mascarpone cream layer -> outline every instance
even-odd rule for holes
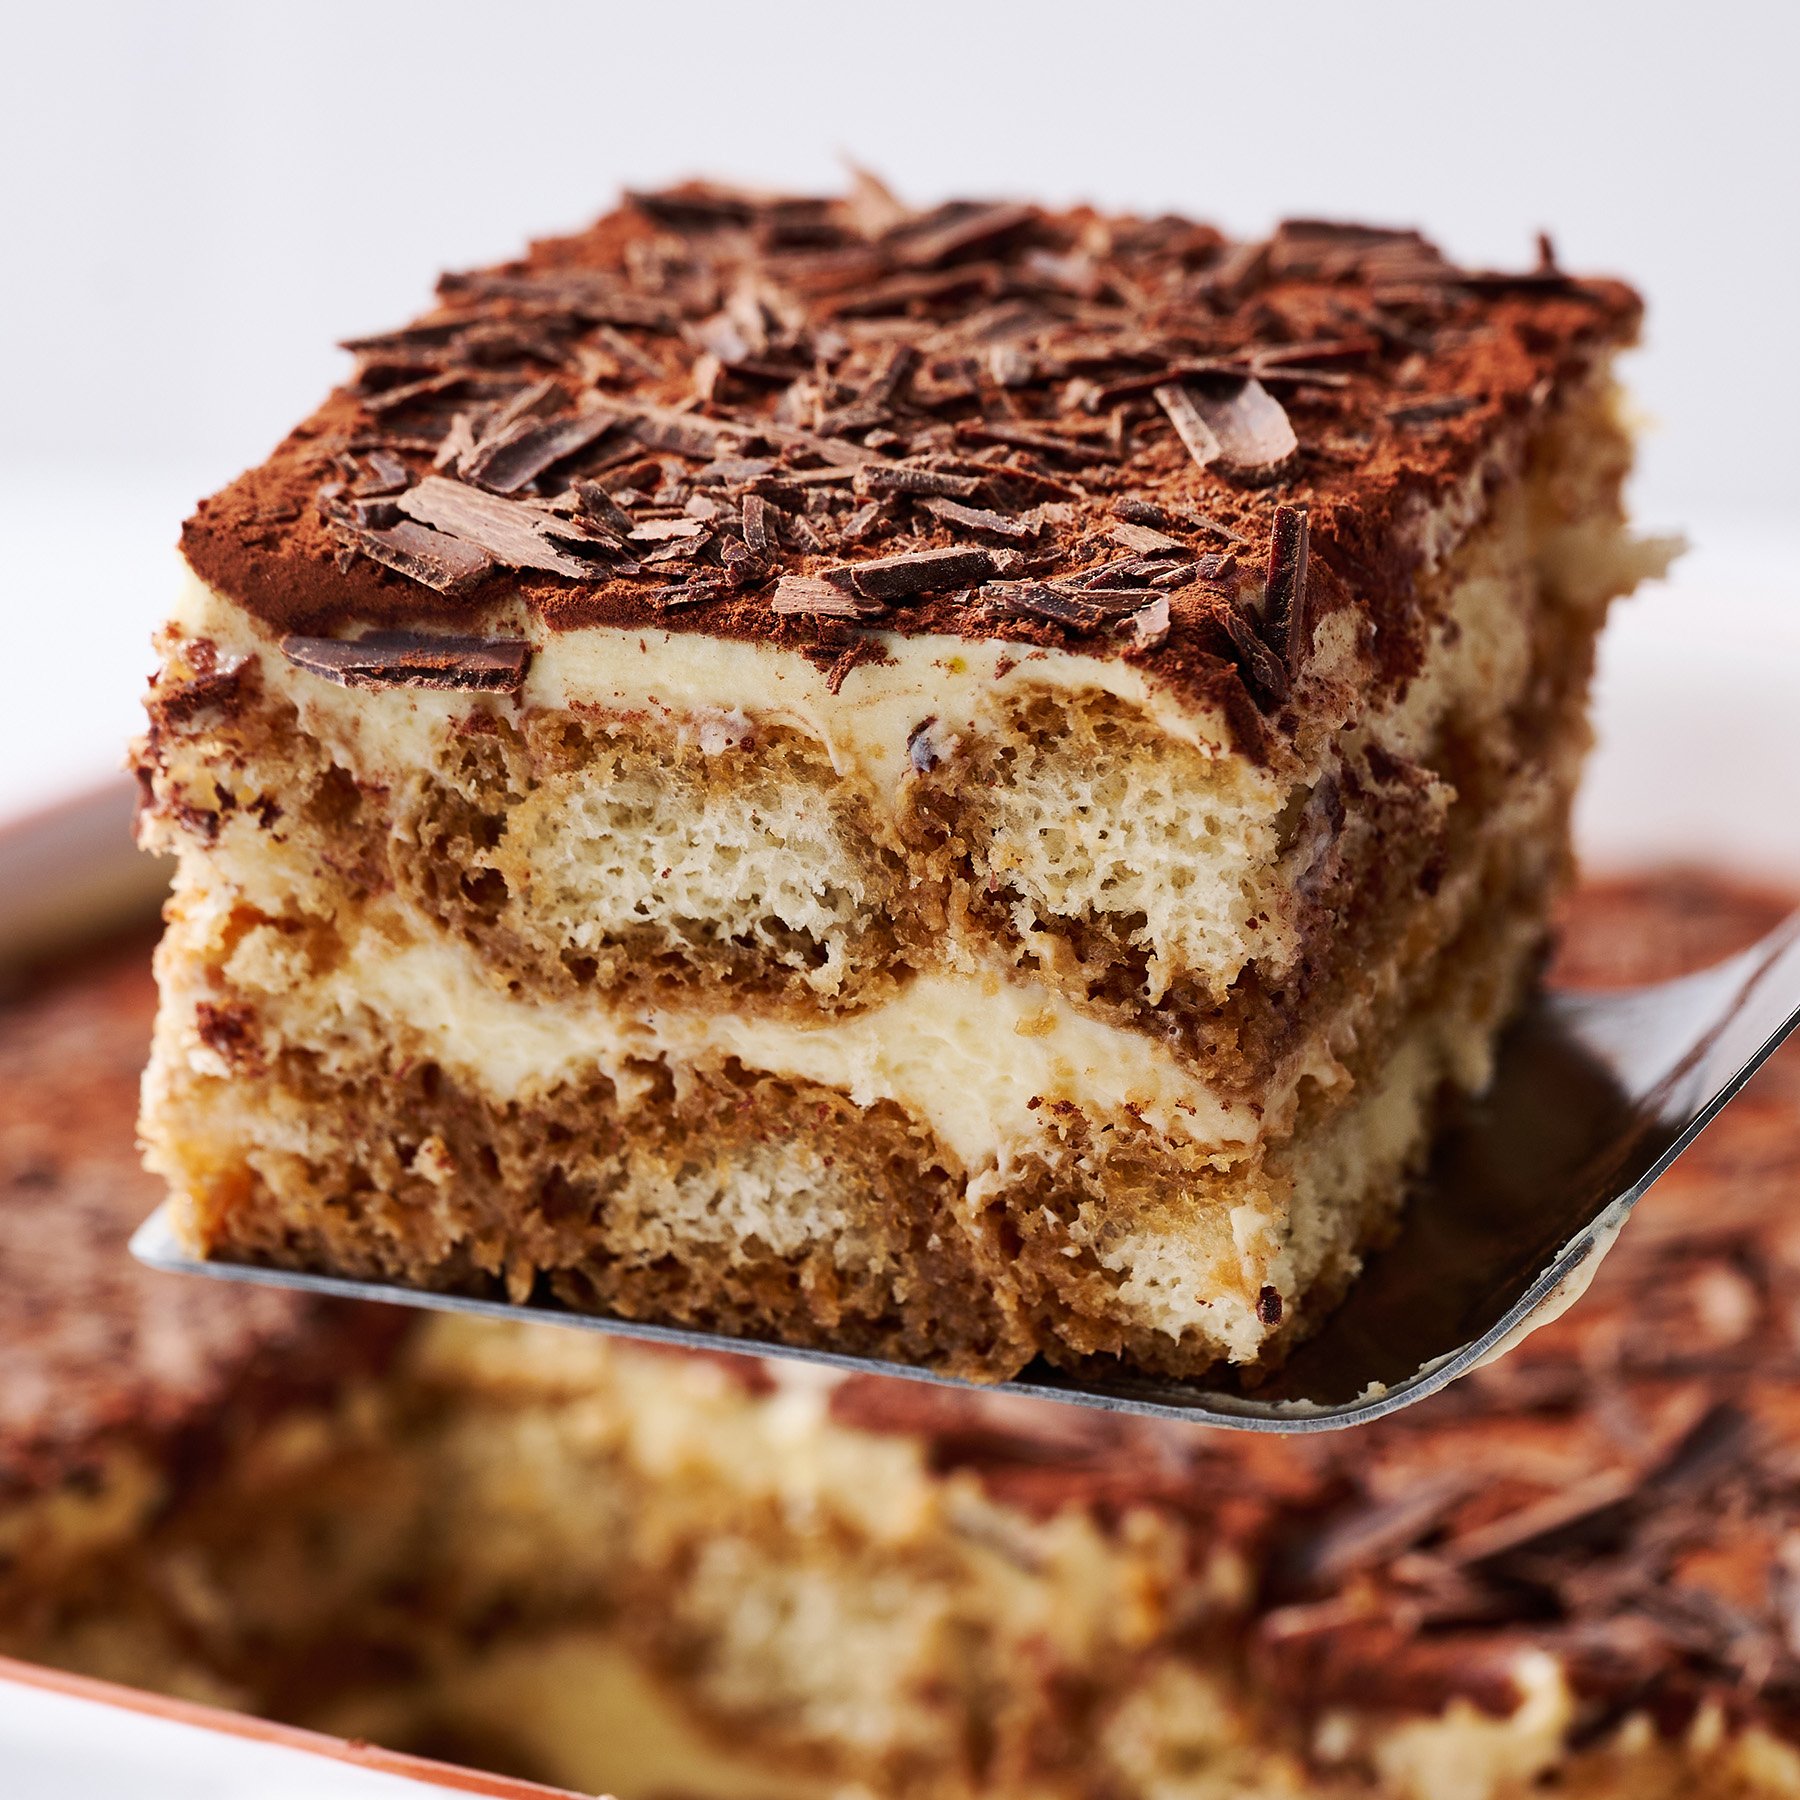
[[[890,660],[853,667],[834,695],[822,670],[788,647],[663,630],[592,627],[556,634],[532,618],[485,626],[500,635],[525,635],[534,647],[523,691],[513,699],[417,689],[349,690],[291,666],[247,614],[188,574],[173,613],[173,624],[189,636],[211,638],[227,656],[260,655],[266,682],[297,707],[303,727],[363,778],[427,765],[449,726],[475,704],[556,709],[578,706],[657,716],[723,748],[757,720],[792,725],[824,744],[839,775],[859,771],[880,793],[894,790],[909,766],[911,738],[924,725],[941,744],[1009,693],[1043,688],[1109,694],[1140,709],[1155,727],[1215,758],[1230,754],[1232,735],[1223,714],[1169,688],[1123,660],[959,636],[874,633]]]
[[[625,1110],[651,1087],[646,1064],[737,1061],[748,1069],[840,1090],[861,1107],[892,1101],[926,1124],[971,1173],[1041,1140],[1060,1101],[1072,1102],[1092,1119],[1134,1114],[1158,1133],[1234,1153],[1263,1135],[1268,1112],[1220,1097],[1152,1039],[1084,1016],[1042,986],[989,974],[922,974],[878,1008],[816,1025],[732,1011],[624,1007],[589,994],[567,1003],[515,995],[495,985],[466,945],[412,933],[397,901],[376,909],[330,969],[295,979],[275,934],[239,947],[229,962],[233,982],[271,997],[265,1019],[288,1041],[360,1061],[370,1038],[438,1063],[455,1079],[498,1101],[522,1100],[597,1069],[616,1084]],[[232,905],[231,889],[184,896],[183,911]],[[196,1040],[189,1053],[199,1063],[214,1055]]]

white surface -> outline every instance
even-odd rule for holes
[[[0,1793],[7,1800],[424,1800],[445,1794],[441,1787],[351,1766],[292,1748],[228,1736],[25,1685],[16,1685],[0,1677]]]
[[[582,0],[312,0],[304,6],[247,6],[239,0],[65,0],[11,8],[0,72],[0,224],[10,277],[0,288],[11,449],[15,460],[180,457],[217,482],[260,454],[310,406],[340,367],[333,339],[394,324],[413,313],[439,267],[510,256],[523,238],[580,225],[625,181],[653,184],[695,169],[802,188],[836,185],[840,149],[883,171],[908,198],[1005,192],[1204,212],[1243,232],[1300,212],[1423,224],[1462,258],[1520,264],[1548,226],[1571,266],[1627,272],[1653,300],[1640,391],[1667,428],[1649,454],[1647,509],[1659,517],[1672,502],[1776,510],[1800,490],[1800,362],[1787,347],[1800,270],[1800,109],[1793,101],[1800,9],[1782,0],[1512,0],[1500,10],[1433,0],[1159,0],[910,0],[905,7],[713,0],[633,7]]]
[[[1594,711],[1599,741],[1585,778],[1576,814],[1576,840],[1589,867],[1661,862],[1724,863],[1744,873],[1800,883],[1800,533],[1739,525],[1697,526],[1694,549],[1667,583],[1654,584],[1615,609],[1602,644]]]
[[[131,476],[114,483],[101,510],[92,507],[92,490],[75,467],[9,470],[0,464],[0,541],[8,546],[6,573],[0,576],[0,616],[6,631],[5,701],[0,707],[0,819],[93,783],[120,769],[128,740],[141,728],[141,696],[153,661],[149,638],[174,597],[178,572],[177,533],[204,483],[187,469]]]

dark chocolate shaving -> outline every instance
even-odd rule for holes
[[[1262,711],[1272,711],[1286,700],[1290,691],[1288,672],[1282,661],[1258,633],[1255,624],[1234,600],[1228,598],[1217,609],[1215,615],[1223,626],[1232,646],[1234,657],[1246,686]]]
[[[526,502],[542,520],[545,535],[576,550],[603,556],[614,561],[629,555],[625,539],[610,526],[597,523],[586,514],[578,502],[570,502],[559,496],[555,500]]]
[[[1196,467],[1205,470],[1222,457],[1222,446],[1188,390],[1179,384],[1158,384],[1154,390],[1156,400],[1170,420]]]
[[[630,534],[631,541],[643,545],[698,538],[706,534],[706,525],[700,518],[682,517],[674,519],[647,520],[634,526]]]
[[[404,489],[412,478],[406,463],[386,448],[376,447],[367,455],[367,468],[352,481],[350,490],[352,494],[363,497],[392,495]]]
[[[1144,655],[1159,648],[1168,638],[1172,621],[1170,604],[1166,595],[1160,595],[1123,618],[1120,628],[1128,643],[1127,654]]]
[[[407,577],[451,598],[462,598],[493,571],[493,558],[473,543],[404,520],[385,529],[366,529],[334,523],[332,529],[342,544]]]
[[[1185,551],[1187,547],[1181,541],[1154,527],[1145,524],[1125,522],[1112,526],[1110,533],[1113,541],[1141,555],[1146,555],[1160,550]]]
[[[1286,1574],[1309,1585],[1336,1584],[1362,1569],[1394,1557],[1441,1529],[1457,1504],[1466,1497],[1479,1478],[1467,1471],[1451,1471],[1434,1479],[1421,1480],[1392,1498],[1370,1498],[1358,1506],[1345,1508],[1309,1541],[1300,1546]]]
[[[477,445],[472,414],[460,411],[454,415],[432,455],[432,468],[440,472],[458,467],[464,455],[471,454]]]
[[[319,500],[321,512],[332,526],[368,529],[384,529],[397,523],[401,517],[395,500],[385,497],[363,499],[351,497],[339,483],[320,490]]]
[[[1227,246],[1215,262],[1193,282],[1193,292],[1226,308],[1237,306],[1255,292],[1265,279],[1269,264],[1269,245],[1261,240]]]
[[[1005,543],[1028,543],[1039,537],[1043,529],[1041,521],[1032,518],[1007,515],[988,509],[967,506],[953,499],[942,497],[928,497],[919,502],[923,509],[944,523],[959,530],[997,539]]]
[[[1093,442],[1056,434],[1045,430],[994,420],[974,420],[957,425],[957,436],[970,442],[1005,446],[1032,451],[1081,465],[1096,465],[1118,461],[1116,452]]]
[[[621,279],[595,271],[568,268],[520,274],[499,270],[449,273],[439,280],[439,295],[457,303],[517,302],[552,310],[564,310],[584,323],[634,327],[670,332],[680,329],[681,311],[655,296],[635,292]]]
[[[367,395],[363,401],[364,411],[377,416],[399,410],[420,401],[464,389],[473,378],[465,371],[453,370]]]
[[[644,590],[644,597],[660,611],[686,608],[722,597],[727,591],[728,584],[709,579],[698,579],[690,581],[668,584]]]
[[[290,635],[280,641],[281,654],[293,665],[342,686],[377,689],[401,687],[515,693],[523,686],[532,647],[524,640],[439,635],[400,631],[375,631],[354,640]]]
[[[590,445],[620,425],[616,416],[606,413],[589,413],[540,421],[523,420],[496,437],[485,438],[473,451],[461,459],[458,470],[464,478],[502,494],[512,494],[566,458]]]
[[[1520,272],[1494,271],[1454,271],[1453,277],[1457,284],[1477,294],[1489,297],[1503,297],[1518,293],[1555,294],[1590,300],[1594,297],[1571,277],[1554,268]]]
[[[1133,555],[1099,564],[1061,579],[1060,586],[1081,590],[1147,584],[1178,565],[1191,572],[1193,564],[1184,562],[1179,564],[1167,555],[1158,554],[1149,556]],[[1185,547],[1181,547],[1181,557],[1186,558]]]
[[[1062,584],[1042,582],[1023,582],[992,585],[982,591],[976,611],[989,622],[1030,618],[1060,625],[1078,634],[1088,634],[1125,615],[1140,613],[1158,603],[1149,601],[1141,591],[1083,592]],[[1153,612],[1151,622],[1164,616]]]
[[[847,587],[811,576],[785,575],[778,582],[770,602],[770,611],[779,616],[807,616],[823,618],[856,619],[872,616],[882,610],[880,603]]]
[[[839,528],[840,541],[850,543],[863,543],[878,535],[882,512],[880,502],[871,500],[858,508],[842,522]]]
[[[597,482],[579,481],[574,484],[573,492],[581,515],[614,532],[622,537],[627,536],[635,529],[635,522],[630,514],[618,504],[611,494]]]
[[[690,182],[671,189],[655,191],[626,190],[623,197],[627,202],[664,223],[683,228],[710,228],[751,223],[759,206],[753,196],[714,183]]]
[[[697,459],[713,457],[722,440],[740,441],[747,435],[743,430],[707,418],[660,412],[641,415],[631,420],[629,428],[634,436],[647,447]]]
[[[1021,204],[1001,203],[973,206],[954,203],[920,221],[900,227],[889,239],[896,261],[912,268],[929,268],[978,245],[986,246],[1036,220],[1036,209]]]
[[[1246,539],[1230,526],[1194,509],[1171,504],[1161,505],[1133,496],[1124,496],[1113,502],[1114,515],[1128,522],[1147,525],[1165,531],[1181,530],[1205,532],[1236,546],[1245,546]]]
[[[520,387],[486,419],[485,434],[493,438],[507,434],[517,426],[530,420],[545,419],[561,413],[566,405],[566,395],[559,381],[553,378],[546,378],[529,385]]]
[[[429,476],[398,499],[399,508],[411,518],[477,547],[497,562],[510,566],[581,578],[592,576],[593,565],[556,544],[544,516],[519,502],[483,492],[437,476]]]
[[[1291,466],[1298,452],[1298,441],[1286,411],[1259,380],[1227,378],[1214,386],[1172,385],[1158,387],[1155,394],[1198,467],[1214,466],[1237,479],[1254,482],[1274,480]]]
[[[756,494],[746,494],[742,503],[742,526],[745,545],[758,556],[767,555],[775,546],[770,507],[766,499]]]
[[[1410,402],[1389,407],[1385,415],[1390,422],[1399,425],[1418,424],[1450,419],[1460,416],[1479,403],[1470,395],[1448,395],[1435,398]]]
[[[981,583],[1014,571],[1017,562],[1014,553],[969,546],[908,552],[825,570],[827,580],[872,600],[892,601],[920,594],[943,592]]]
[[[1472,1566],[1495,1561],[1543,1546],[1624,1507],[1639,1484],[1629,1471],[1615,1470],[1599,1473],[1529,1507],[1508,1514],[1485,1526],[1453,1539],[1437,1553],[1440,1560],[1459,1566]]]
[[[617,365],[619,373],[628,373],[655,381],[664,378],[664,366],[612,325],[602,323],[592,326],[592,334],[597,348]]]
[[[1004,276],[998,265],[984,262],[931,272],[903,274],[857,287],[842,295],[826,300],[824,311],[842,318],[873,317],[904,310],[915,303],[945,302],[974,295],[990,296],[1002,287]]]
[[[845,204],[853,227],[862,237],[875,238],[892,232],[911,216],[909,210],[877,175],[852,163],[849,168],[850,188]]]
[[[872,374],[858,394],[860,405],[883,414],[902,396],[920,362],[920,353],[914,345],[896,342],[886,349]]]
[[[1271,533],[1266,584],[1265,623],[1268,640],[1278,648],[1289,677],[1296,676],[1310,644],[1312,623],[1310,615],[1308,574],[1309,514],[1305,507],[1284,504],[1276,506]]]
[[[866,465],[856,472],[855,485],[858,495],[883,495],[935,496],[966,500],[976,495],[982,487],[981,478],[933,468],[903,463]]]

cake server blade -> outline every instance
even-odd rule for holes
[[[1578,1298],[1639,1199],[1800,1021],[1800,912],[1747,951],[1699,973],[1661,984],[1609,992],[1541,992],[1502,1039],[1493,1083],[1442,1135],[1393,1243],[1371,1256],[1345,1300],[1274,1376],[1255,1382],[1182,1383],[1124,1372],[1108,1360],[1070,1371],[1035,1363],[996,1391],[1110,1410],[1247,1430],[1295,1434],[1358,1425],[1419,1402],[1518,1342]],[[494,1318],[548,1322],[668,1345],[798,1360],[848,1372],[967,1385],[905,1364],[530,1305],[192,1257],[174,1234],[165,1205],[134,1234],[133,1254],[156,1269]]]

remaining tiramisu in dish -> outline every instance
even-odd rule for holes
[[[151,1183],[131,1168],[131,1071],[149,1029],[150,981],[141,961],[105,964],[0,1014],[0,1183],[10,1256],[30,1273],[1,1289],[0,1650],[634,1800],[1356,1800],[1511,1800],[1546,1792],[1599,1800],[1737,1800],[1800,1795],[1800,1672],[1792,1605],[1800,1529],[1800,1333],[1791,1299],[1799,1260],[1800,1044],[1787,1047],[1649,1197],[1581,1307],[1447,1393],[1349,1436],[1271,1439],[1129,1420],[1013,1398],[617,1345],[582,1333],[363,1309],[371,1339],[294,1300],[133,1271],[121,1246]],[[1565,968],[1587,978],[1654,980],[1747,944],[1780,916],[1781,899],[1680,881],[1578,894]],[[103,1340],[88,1289],[109,1275]]]
[[[266,1290],[218,1295],[136,1267],[126,1245],[156,1186],[140,1167],[130,1127],[154,999],[148,934],[81,956],[21,994],[0,994],[0,1417],[0,1650],[199,1698],[266,1704],[265,1670],[252,1667],[259,1609],[279,1609],[284,1640],[327,1622],[336,1597],[320,1581],[280,1576],[281,1548],[292,1568],[306,1505],[355,1506],[342,1408],[384,1372],[408,1327],[385,1308],[338,1306]],[[254,1564],[269,1578],[236,1580],[227,1621],[224,1596],[208,1592],[202,1568],[245,1576]],[[379,1531],[358,1540],[379,1557]]]
[[[419,323],[356,343],[356,378],[185,528],[190,583],[165,634],[142,759],[145,840],[180,855],[143,1131],[197,1252],[552,1303],[896,1359],[981,1380],[1100,1356],[1175,1375],[1275,1359],[1341,1290],[1392,1220],[1444,1092],[1479,1086],[1562,879],[1592,646],[1607,604],[1661,558],[1626,534],[1618,491],[1630,457],[1608,363],[1637,331],[1638,300],[1611,282],[1460,270],[1414,233],[1296,222],[1251,245],[1193,223],[960,203],[911,214],[867,182],[843,202],[763,198],[698,185],[647,196],[512,265],[449,277]]]

